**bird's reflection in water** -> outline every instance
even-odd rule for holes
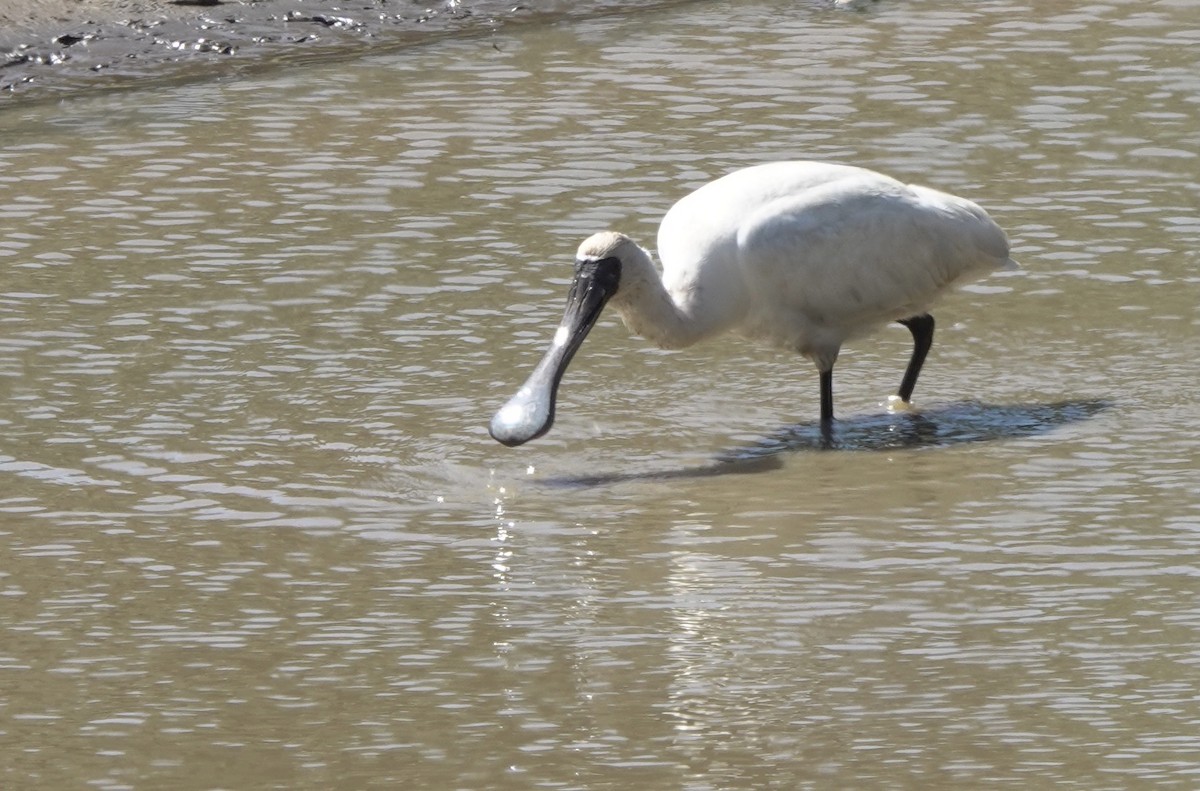
[[[860,416],[837,421],[831,433],[816,422],[783,427],[753,444],[727,449],[716,454],[710,464],[674,469],[605,473],[544,479],[542,484],[559,487],[587,487],[625,482],[710,477],[722,475],[759,473],[781,468],[783,454],[810,451],[849,451],[858,452],[914,450],[1037,436],[1067,425],[1091,419],[1112,406],[1110,401],[1093,399],[1034,404],[998,405],[976,402],[961,402],[920,412]]]

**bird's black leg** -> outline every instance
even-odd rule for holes
[[[899,397],[906,402],[910,400],[925,359],[932,345],[935,323],[933,317],[927,313],[901,320],[898,322],[907,327],[913,336],[914,346],[912,354],[898,391]]]
[[[833,447],[832,429],[833,423],[832,368],[820,371],[820,423],[823,447],[828,448]]]
[[[832,369],[820,371],[820,418],[822,425],[827,425],[833,422],[832,374]]]

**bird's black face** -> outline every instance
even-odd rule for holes
[[[621,272],[621,261],[614,256],[601,259],[577,259],[575,263],[575,275],[568,294],[567,304],[560,327],[571,327],[570,334],[580,336],[575,344],[576,349],[595,323],[605,305],[619,287]]]
[[[619,287],[622,263],[616,257],[576,259],[574,276],[563,317],[549,349],[523,386],[494,416],[488,431],[494,439],[508,446],[521,445],[546,433],[553,424],[557,389],[568,364],[598,319],[605,305]]]

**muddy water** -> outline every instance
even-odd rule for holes
[[[1188,4],[985,2],[957,6],[914,0],[847,13],[789,3],[707,4],[540,29],[273,75],[8,109],[0,117],[0,428],[0,780],[11,788],[565,788],[1130,787],[1193,787],[1200,760],[1200,533],[1196,329],[1200,227],[1195,111],[1200,98],[1200,25]],[[995,277],[944,302],[915,417],[882,413],[907,358],[907,333],[894,327],[847,348],[836,372],[840,450],[816,450],[817,378],[808,363],[729,338],[675,354],[649,349],[609,318],[595,330],[565,382],[555,431],[521,450],[504,449],[486,437],[486,420],[532,367],[558,318],[574,245],[591,230],[616,225],[651,245],[657,218],[685,190],[739,165],[786,156],[852,161],[961,193],[983,203],[1010,233],[1023,272]]]

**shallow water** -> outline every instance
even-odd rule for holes
[[[555,788],[1062,787],[1193,787],[1200,762],[1197,425],[1195,339],[1200,186],[1195,178],[1200,26],[1187,3],[879,2],[858,14],[787,3],[701,4],[462,41],[275,75],[6,109],[0,117],[0,421],[1,775],[5,787]],[[686,190],[744,163],[798,157],[854,162],[975,198],[1008,230],[1023,271],[998,275],[946,300],[914,415],[886,415],[880,404],[900,380],[909,336],[897,326],[847,347],[835,373],[840,449],[818,451],[816,374],[807,362],[729,338],[677,353],[652,350],[609,317],[592,334],[565,380],[554,431],[518,451],[491,442],[485,424],[535,363],[558,320],[577,240],[614,225],[652,245],[658,216]]]

